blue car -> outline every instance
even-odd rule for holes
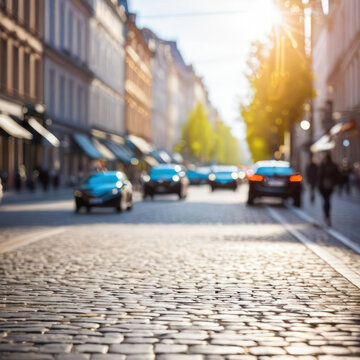
[[[149,195],[153,200],[154,194],[177,194],[180,200],[187,196],[187,192],[189,181],[186,175],[184,167],[179,165],[173,164],[162,164],[157,166],[156,166],[151,169],[149,175],[145,176],[143,180],[144,181],[143,190],[143,198],[146,199]]]
[[[75,212],[79,212],[82,207],[86,208],[88,213],[92,207],[114,207],[119,212],[126,210],[131,210],[133,206],[132,193],[132,186],[124,173],[120,171],[108,171],[104,172],[96,173],[87,177],[81,184],[79,188],[74,192],[75,204]]]
[[[302,177],[300,174],[296,173],[294,169],[290,166],[289,162],[272,160],[268,161],[260,161],[255,164],[252,169],[248,171],[247,177],[249,182],[248,205],[252,205],[255,199],[261,197],[277,197],[285,199],[288,198],[292,198],[295,206],[297,207],[301,207]]]
[[[211,172],[211,168],[207,166],[200,166],[196,168],[197,169],[187,171],[187,176],[189,179],[191,184],[195,185],[206,184],[208,180],[208,177]]]
[[[238,184],[238,170],[236,166],[213,166],[211,170],[212,170],[208,177],[208,180],[212,191],[218,188],[224,188],[231,189],[236,192]]]

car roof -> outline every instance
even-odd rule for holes
[[[104,172],[98,172],[91,174],[91,177],[96,176],[123,176],[124,174],[123,172],[119,171],[106,171]]]
[[[291,167],[289,162],[288,161],[274,160],[268,160],[266,161],[259,161],[254,164],[254,168],[267,167]]]
[[[222,172],[220,171],[229,172],[235,172],[237,171],[237,167],[236,166],[226,165],[217,165],[212,167],[212,171],[217,172]]]
[[[162,170],[166,169],[169,170],[173,170],[177,167],[183,168],[181,167],[183,166],[176,164],[159,164],[159,165],[152,167],[151,171],[152,170]]]

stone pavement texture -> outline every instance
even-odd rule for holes
[[[77,215],[73,214],[71,202],[14,207],[8,206],[1,211],[2,226],[8,233],[21,227],[25,231],[32,231],[32,227],[67,226],[66,232],[0,255],[0,359],[34,359],[145,360],[149,359],[170,360],[281,360],[300,359],[305,360],[360,359],[360,290],[350,283],[306,247],[297,241],[270,217],[264,206],[246,207],[244,192],[220,191],[211,194],[206,187],[192,188],[187,201],[178,201],[171,196],[134,204],[134,211],[118,215],[109,210]],[[38,216],[46,212],[48,225]]]
[[[341,197],[338,192],[334,192],[331,199],[332,201],[331,215],[332,223],[332,227],[346,236],[358,244],[360,244],[360,200],[356,197],[351,198],[344,193]],[[310,203],[310,196],[307,192],[303,194],[303,210],[311,216],[317,221],[325,226],[322,204],[323,202],[319,192],[316,192],[315,203]]]

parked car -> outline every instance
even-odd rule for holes
[[[252,205],[257,197],[279,197],[284,199],[288,198],[292,198],[296,207],[301,207],[302,176],[294,171],[290,166],[289,162],[283,161],[260,161],[255,164],[252,169],[248,171],[247,176],[249,183],[248,204]]]
[[[85,207],[88,212],[90,211],[92,207],[114,207],[119,212],[132,209],[133,205],[132,194],[133,196],[132,185],[123,172],[119,171],[108,171],[106,172],[100,172],[89,176],[83,181],[78,189],[74,191],[75,203],[75,211],[79,212],[82,207]]]
[[[189,183],[186,173],[185,168],[182,166],[174,164],[162,164],[152,168],[147,176],[144,177],[143,194],[143,198],[146,199],[149,195],[152,199],[155,194],[177,194],[180,200],[186,197]]]
[[[238,184],[238,168],[235,166],[213,166],[211,170],[212,170],[208,177],[208,180],[212,191],[218,188],[224,188],[231,189],[236,192]]]
[[[190,182],[190,184],[195,185],[206,184],[208,180],[208,177],[211,172],[211,168],[208,166],[199,166],[199,167],[187,171],[187,176]]]

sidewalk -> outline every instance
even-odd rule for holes
[[[74,189],[70,187],[62,187],[56,190],[50,189],[46,192],[39,189],[35,192],[31,192],[27,190],[24,190],[20,192],[10,191],[5,191],[2,198],[0,198],[0,206],[3,204],[9,204],[36,201],[34,202],[45,201],[51,201],[59,199],[67,199],[72,197]]]
[[[360,244],[360,198],[355,196],[340,195],[336,192],[334,192],[331,199],[331,212],[332,228],[338,231],[352,240]],[[310,195],[306,188],[303,194],[303,201],[302,210],[308,214],[321,224],[325,226],[323,211],[322,198],[317,190],[315,200],[313,204],[310,201]]]

